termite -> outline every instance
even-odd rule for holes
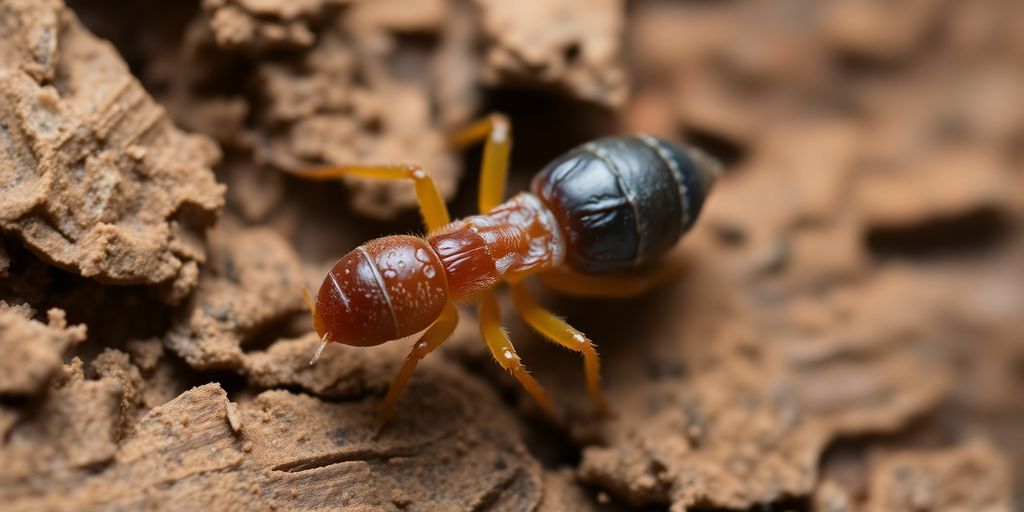
[[[503,282],[509,286],[513,304],[526,323],[548,340],[582,354],[587,389],[599,412],[609,411],[599,383],[600,367],[597,350],[591,339],[539,305],[523,281],[534,274],[554,289],[583,296],[618,297],[643,293],[677,273],[657,262],[694,224],[722,166],[702,151],[646,135],[612,136],[585,143],[551,162],[532,179],[531,189],[504,200],[511,142],[510,123],[504,115],[495,114],[454,134],[450,140],[459,147],[485,140],[479,190],[479,214],[453,221],[430,176],[417,165],[347,165],[297,173],[308,179],[334,179],[344,176],[413,181],[427,236],[387,236],[366,242],[337,261],[327,275],[314,299],[306,292],[315,330],[322,340],[311,365],[329,341],[366,348],[423,332],[400,368],[379,409],[378,424],[382,427],[390,420],[395,404],[418,362],[448,339],[458,323],[457,304],[477,302],[481,334],[495,360],[515,377],[546,413],[557,418],[551,399],[527,370],[502,326],[495,291]]]

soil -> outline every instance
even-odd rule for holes
[[[5,510],[663,510],[998,511],[1024,508],[1024,265],[1024,5],[1014,1],[669,2],[662,0],[424,0],[204,0],[196,2],[80,0],[0,0],[0,502]],[[449,148],[446,132],[497,109],[510,116],[515,140],[509,189],[521,190],[544,163],[590,137],[641,131],[701,146],[725,163],[725,171],[696,227],[672,253],[687,262],[685,275],[653,293],[633,299],[586,300],[560,296],[531,283],[549,306],[598,342],[612,418],[598,417],[586,394],[579,358],[542,340],[509,313],[505,321],[522,357],[562,411],[551,421],[490,358],[468,306],[453,337],[417,369],[390,428],[377,435],[373,415],[409,346],[405,341],[365,349],[331,344],[313,367],[308,364],[316,345],[300,290],[315,287],[336,259],[371,237],[420,231],[411,185],[351,179],[335,183],[307,183],[287,173],[318,164],[401,161],[422,164],[458,216],[472,214],[480,151]]]

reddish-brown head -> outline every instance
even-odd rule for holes
[[[355,346],[371,346],[414,334],[426,328],[439,317],[448,300],[448,286],[445,271],[437,255],[425,240],[410,236],[391,236],[373,240],[354,250],[339,260],[329,272],[317,294],[314,315],[314,326],[320,336],[332,341]]]

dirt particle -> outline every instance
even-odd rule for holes
[[[49,321],[45,323],[30,319],[27,311],[2,304],[0,308],[0,351],[5,355],[0,360],[0,395],[28,396],[45,388],[57,374],[61,368],[63,359],[74,346],[86,339],[86,327],[82,325],[67,327],[63,311],[55,310],[48,311]]]
[[[413,503],[410,497],[404,492],[400,489],[395,489],[391,495],[391,501],[396,507],[404,509]]]
[[[228,402],[226,405],[226,418],[233,432],[240,432],[242,425],[242,417],[238,410],[238,405],[234,402]]]

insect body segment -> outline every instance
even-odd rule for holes
[[[429,233],[427,237],[391,236],[370,241],[341,258],[325,277],[312,308],[314,328],[323,339],[356,346],[371,346],[423,331],[396,377],[381,407],[380,423],[386,422],[416,364],[450,335],[459,318],[454,304],[476,300],[480,305],[481,333],[497,363],[510,372],[550,415],[555,409],[539,383],[529,374],[500,323],[500,312],[493,292],[503,281],[511,286],[514,306],[526,322],[546,339],[582,354],[588,391],[601,411],[607,410],[599,385],[599,359],[593,341],[538,304],[521,280],[536,273],[559,289],[594,295],[620,296],[642,292],[677,274],[655,263],[694,223],[719,172],[718,164],[698,151],[644,135],[604,138],[582,145],[552,162],[534,178],[531,189],[502,202],[510,141],[508,121],[502,116],[493,116],[452,138],[462,144],[486,137],[480,202],[482,213],[446,224],[448,212],[427,175],[414,166],[345,166],[301,174],[316,179],[352,175],[414,180]]]
[[[564,240],[554,216],[543,203],[530,193],[522,193],[499,205],[486,214],[478,215],[459,220],[431,235],[429,242],[441,259],[449,277],[456,301],[463,301],[495,287],[503,280],[518,279],[530,274],[561,266],[565,252]]]
[[[417,333],[434,323],[449,300],[449,291],[446,273],[439,258],[427,241],[413,236],[391,236],[370,241],[340,259],[329,272],[317,294],[314,315],[315,328],[321,336],[327,335],[327,341],[336,341],[355,346],[371,346]]]
[[[698,215],[716,172],[714,165],[695,152],[685,150],[665,141],[644,135],[624,137],[611,137],[584,144],[552,162],[534,178],[531,189],[553,210],[568,238],[568,263],[575,271],[596,274],[627,270],[645,265],[667,251],[690,227]]]

